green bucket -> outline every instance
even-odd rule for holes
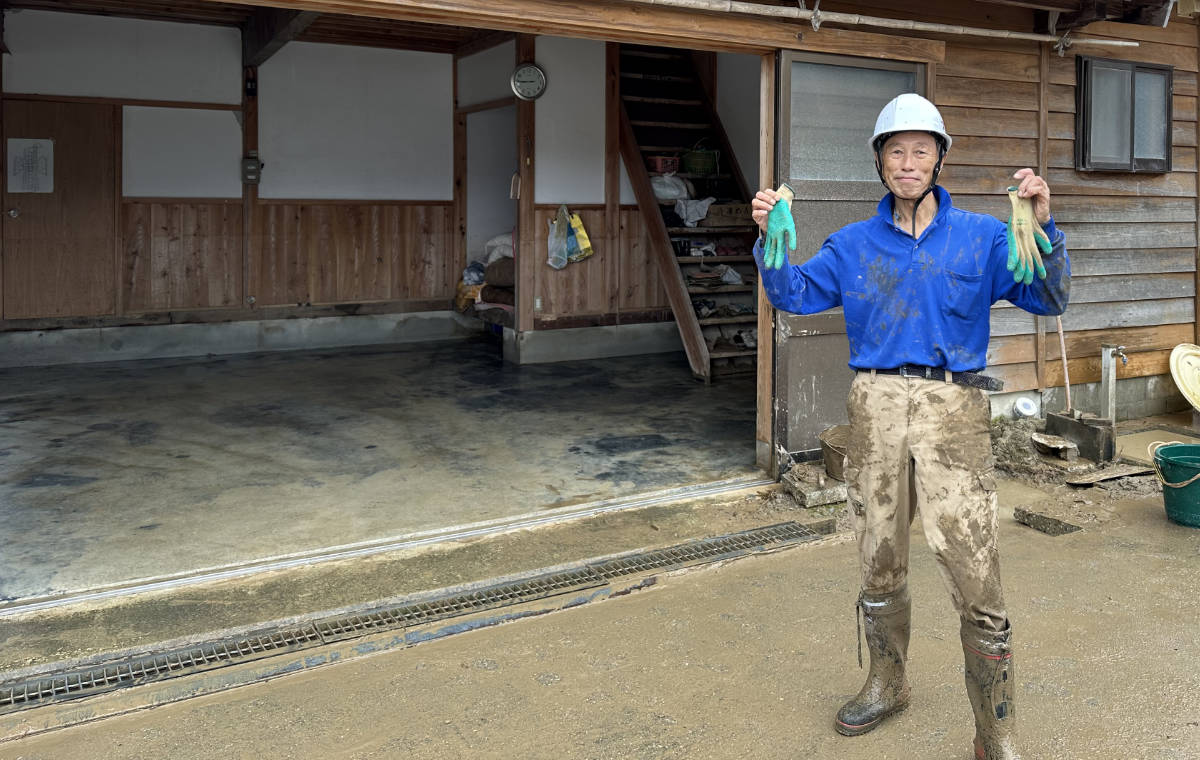
[[[1156,471],[1163,486],[1163,497],[1167,516],[1171,521],[1186,526],[1200,528],[1200,444],[1186,444],[1174,442],[1153,442],[1148,448]]]

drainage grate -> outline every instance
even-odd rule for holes
[[[317,629],[326,641],[342,640],[375,631],[416,625],[465,614],[549,597],[570,590],[580,590],[604,585],[604,581],[588,568],[552,573],[526,580],[487,587],[471,592],[414,604],[392,606],[368,613],[337,618],[317,623]]]
[[[159,654],[136,657],[114,664],[109,664],[89,669],[63,672],[0,687],[0,714],[39,703],[100,693],[122,687],[162,680],[186,673],[191,673],[288,651],[293,651],[322,642],[315,628],[310,627],[266,633],[262,635],[221,640]]]
[[[402,628],[606,585],[609,580],[639,573],[725,559],[755,550],[818,538],[818,534],[801,524],[790,522],[598,562],[581,567],[418,602],[401,603],[351,615],[336,615],[304,626],[216,640],[181,649],[145,655],[83,669],[51,673],[27,680],[0,684],[0,714],[167,679],[383,631]]]

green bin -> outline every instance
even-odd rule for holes
[[[1149,448],[1155,469],[1163,486],[1163,497],[1167,516],[1171,521],[1186,526],[1200,528],[1200,444],[1167,443],[1155,442]]]

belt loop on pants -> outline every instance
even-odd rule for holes
[[[953,383],[953,372],[947,369],[945,370],[944,379],[945,383],[949,384]]]
[[[877,374],[875,369],[871,369],[870,372],[872,384],[874,384],[875,379]]]

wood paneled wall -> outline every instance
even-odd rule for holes
[[[449,304],[465,263],[456,259],[452,248],[453,210],[450,202],[385,202],[299,201],[292,203],[260,202],[254,206],[256,217],[250,249],[250,277],[246,291],[258,307],[386,301],[404,301]],[[122,202],[122,280],[124,313],[242,307],[242,208],[240,200],[127,199]]]
[[[1140,47],[1119,50],[1079,45],[1062,57],[1050,51],[1044,63],[1039,45],[980,40],[947,42],[945,62],[937,67],[934,97],[955,140],[942,180],[960,207],[1008,218],[1008,201],[1003,191],[1013,170],[1039,166],[1039,149],[1045,149],[1045,173],[1052,190],[1052,208],[1057,225],[1066,233],[1073,271],[1071,301],[1063,318],[1071,383],[1098,382],[1100,343],[1125,344],[1130,363],[1117,365],[1118,377],[1167,374],[1169,352],[1177,343],[1194,341],[1197,237],[1197,31],[1195,23],[1173,20],[1165,29],[1109,23],[1088,26],[1086,36],[1138,39]],[[1164,175],[1074,171],[1075,104],[1075,57],[1077,53],[1175,65],[1173,171]],[[1062,385],[1064,376],[1054,318],[1038,318],[1005,304],[993,308],[989,371],[1006,380],[1006,392]],[[1044,98],[1046,118],[1039,112]]]
[[[127,199],[122,204],[122,254],[121,271],[122,303],[126,312],[161,311],[239,306],[242,275],[242,206],[239,200],[196,201],[192,200],[164,201]]]
[[[611,324],[617,321],[647,321],[649,312],[669,310],[668,300],[651,257],[649,236],[637,207],[629,206],[619,207],[618,239],[612,242],[605,237],[606,213],[603,206],[569,206],[572,212],[579,213],[594,249],[593,256],[557,271],[547,264],[547,223],[557,213],[557,206],[538,205],[535,212],[536,247],[535,297],[541,297],[541,309],[534,312],[537,323],[544,327],[559,321],[563,326],[575,326],[589,320],[599,324]]]
[[[450,202],[402,203],[297,201],[293,203],[261,202],[256,208],[248,292],[259,306],[443,298],[449,303],[466,262],[460,261],[453,248],[454,210]]]

